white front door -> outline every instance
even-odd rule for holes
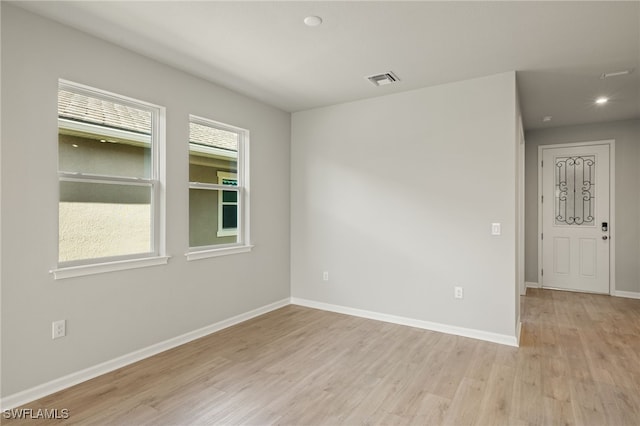
[[[610,239],[610,144],[563,147],[542,147],[542,200],[542,268],[541,275],[543,287],[602,293],[609,293]]]

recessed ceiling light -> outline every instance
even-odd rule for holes
[[[304,18],[304,24],[310,27],[315,27],[320,25],[323,21],[321,17],[311,15],[313,16],[308,16]]]
[[[542,121],[545,122],[550,122],[552,120],[552,116],[546,116],[544,117],[543,117]]]
[[[600,97],[596,99],[595,103],[600,105],[605,104],[607,103],[609,99],[606,97]]]
[[[79,146],[76,144],[72,144],[73,149],[74,148],[78,148]]]

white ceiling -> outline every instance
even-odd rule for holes
[[[381,1],[373,2],[291,2],[287,1],[231,2],[176,1],[164,2],[52,2],[18,2],[20,6],[291,112],[514,70],[518,71],[520,100],[527,129],[633,118],[640,118],[640,1],[558,2],[418,2]],[[363,77],[392,70],[403,81],[391,86],[375,87]],[[320,15],[325,23],[315,28],[305,27],[303,18],[309,15]],[[598,77],[603,73],[635,68],[630,75],[603,80]],[[602,94],[612,99],[607,105],[595,106],[593,100]],[[550,123],[542,123],[542,116],[554,116]]]

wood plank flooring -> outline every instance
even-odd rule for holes
[[[67,421],[34,421],[3,420],[3,424],[166,425],[246,424],[255,425],[363,425],[640,425],[640,300],[545,290],[530,289],[523,299],[521,348],[516,348],[291,305],[28,404],[25,408],[69,409]]]

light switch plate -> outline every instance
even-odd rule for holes
[[[499,223],[492,223],[491,226],[491,234],[494,235],[501,235],[501,224]]]

